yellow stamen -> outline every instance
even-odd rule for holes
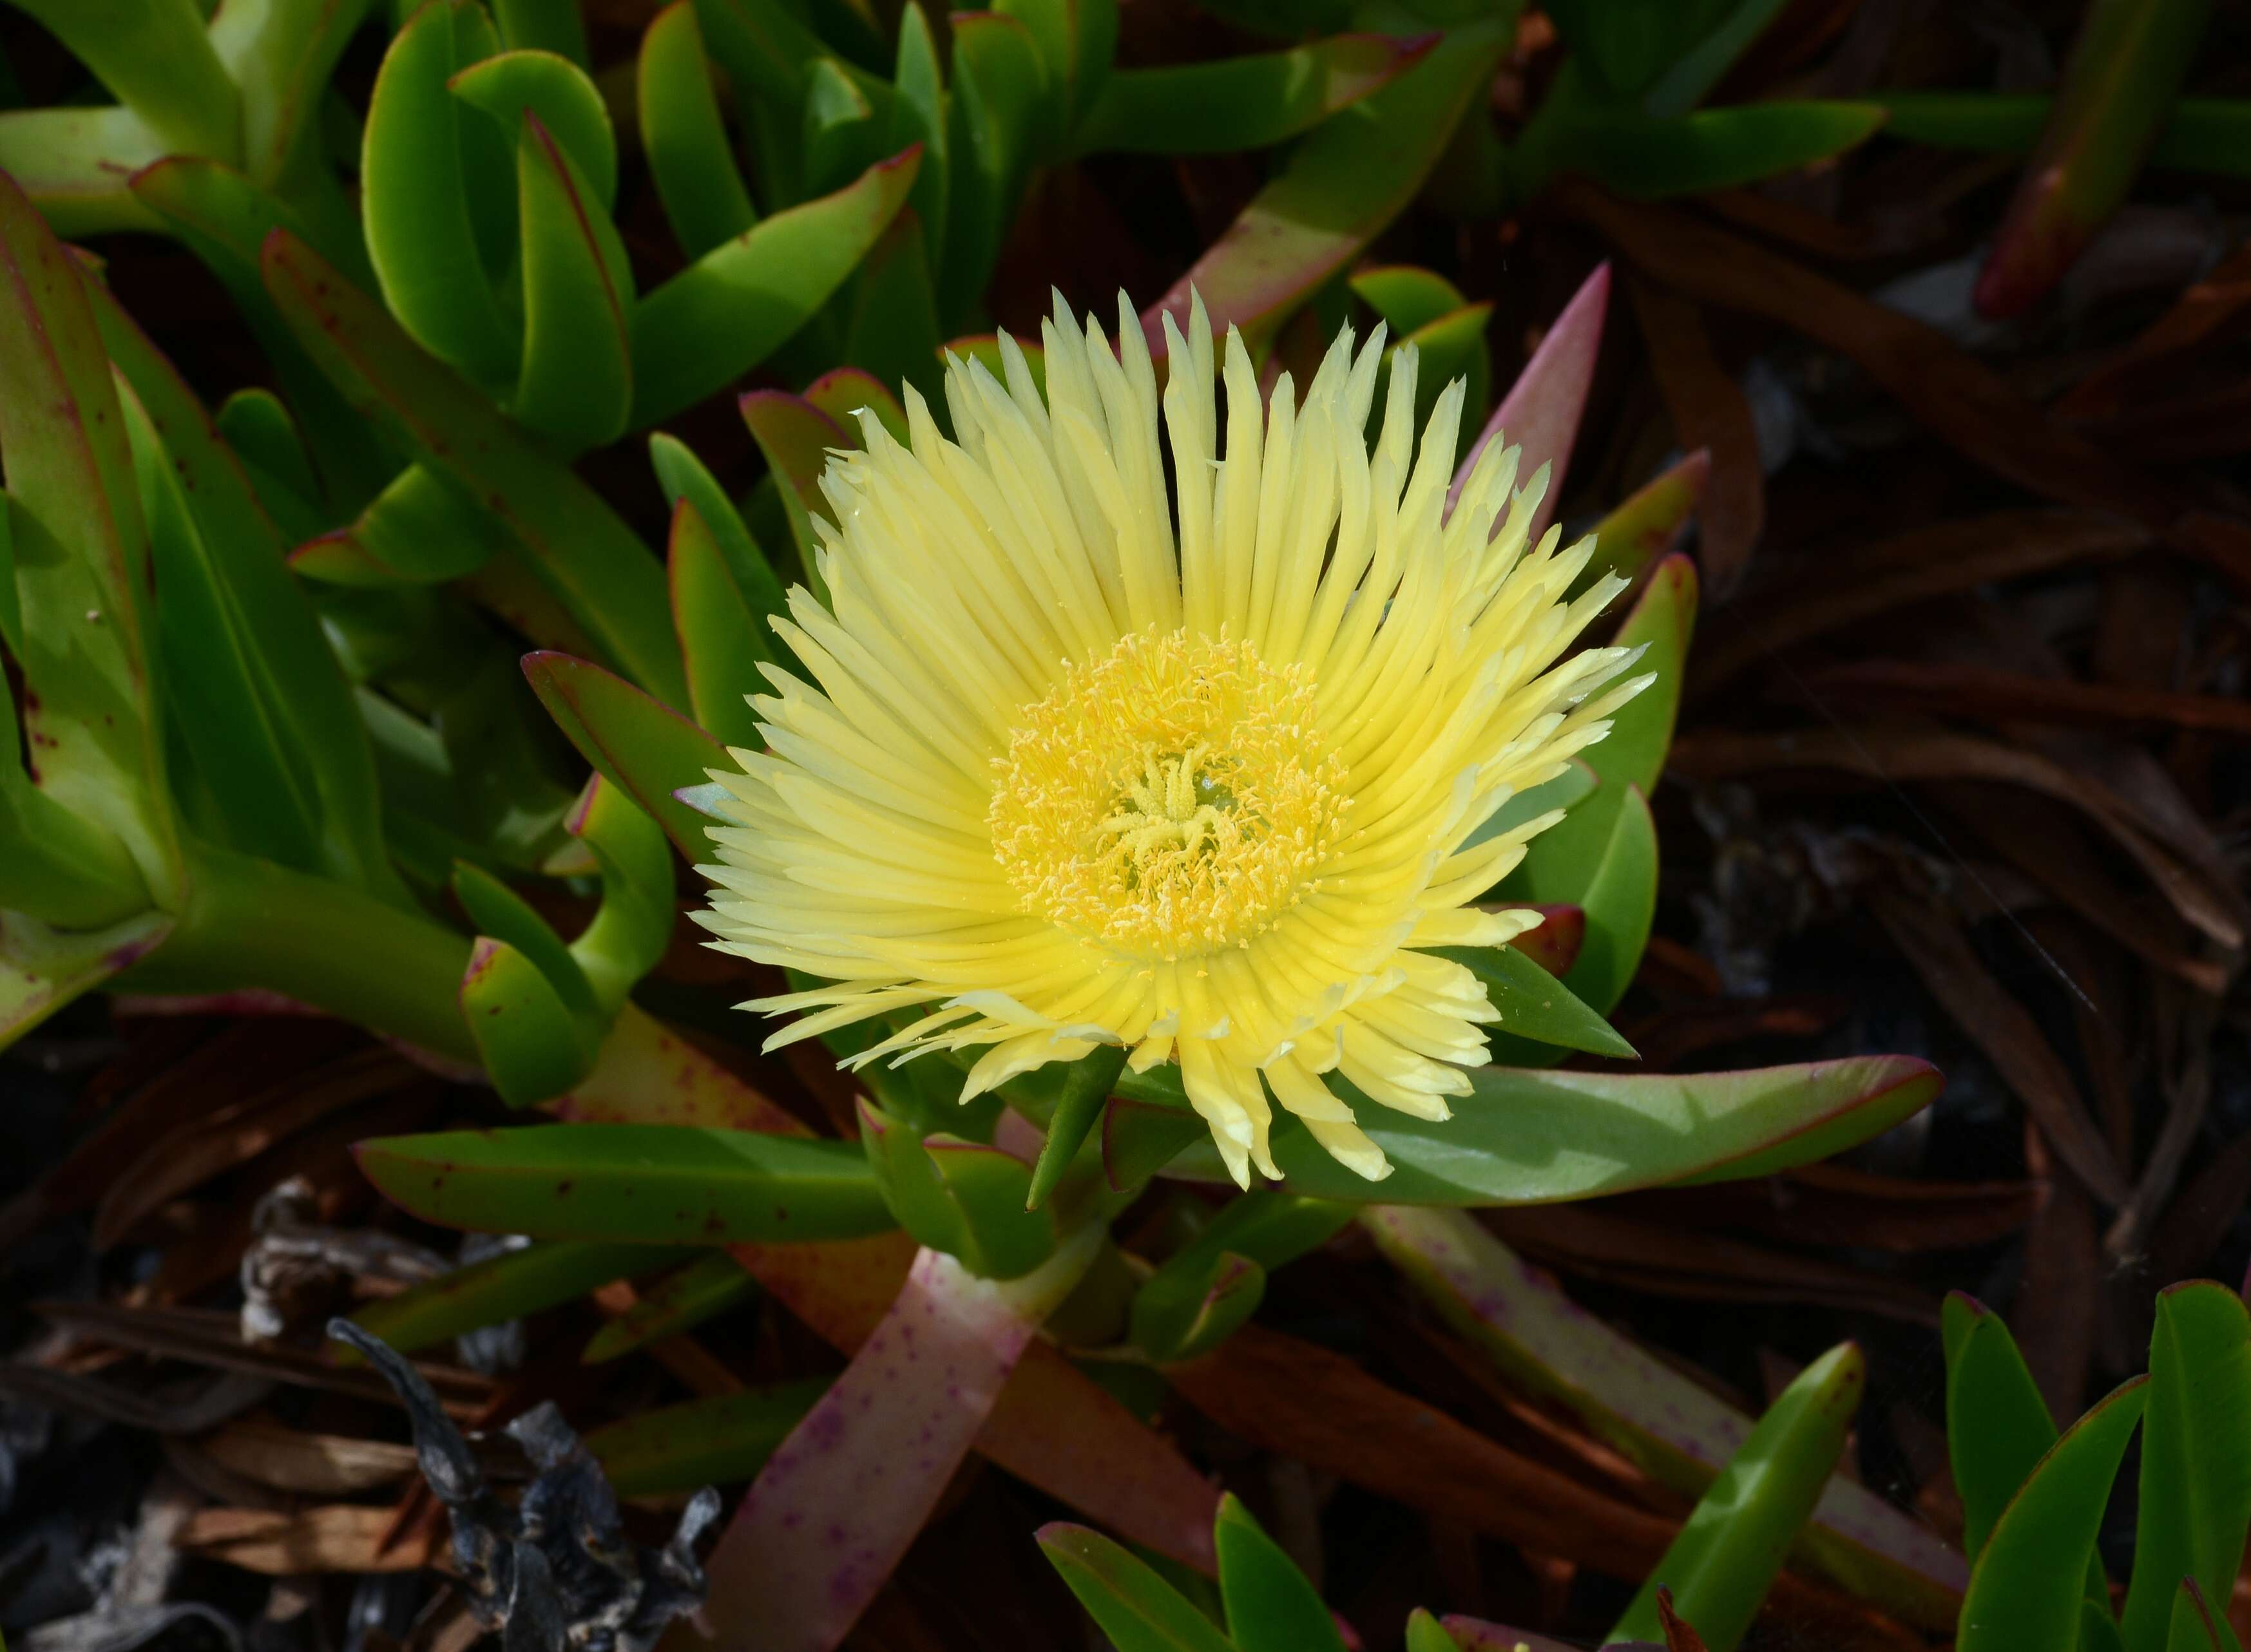
[[[1070,668],[1049,695],[1021,714],[998,775],[988,818],[997,857],[1025,912],[1138,956],[1169,960],[1219,946],[1246,944],[1315,888],[1319,867],[1343,838],[1347,806],[1345,763],[1318,735],[1312,678],[1303,666],[1269,667],[1249,641],[1145,630],[1123,636],[1105,656]]]

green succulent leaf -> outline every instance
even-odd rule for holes
[[[807,386],[802,398],[849,433],[854,446],[864,434],[863,416],[871,413],[893,439],[905,444],[911,437],[904,404],[887,384],[862,368],[848,366],[831,370]]]
[[[1718,86],[1728,70],[1760,37],[1786,5],[1788,0],[1736,0],[1702,38],[1673,57],[1645,95],[1643,111],[1652,117],[1667,118],[1687,114]]]
[[[1126,1060],[1123,1046],[1103,1046],[1069,1066],[1056,1107],[1047,1123],[1044,1139],[1027,1192],[1027,1206],[1035,1210],[1044,1205],[1066,1174],[1105,1108]]]
[[[1640,1187],[1757,1176],[1822,1158],[1882,1131],[1930,1102],[1942,1082],[1926,1063],[1904,1056],[1874,1056],[1729,1073],[1667,1075],[1480,1068],[1469,1073],[1472,1091],[1451,1120],[1424,1121],[1387,1111],[1330,1080],[1354,1107],[1358,1122],[1394,1165],[1392,1176],[1371,1184],[1338,1164],[1292,1121],[1277,1118],[1271,1146],[1287,1191],[1346,1202],[1470,1206],[1552,1202]],[[1173,1173],[1215,1181],[1225,1178],[1216,1149],[1199,1138],[1170,1167]],[[1178,1082],[1176,1073],[1129,1075],[1123,1092],[1183,1106],[1166,1090]]]
[[[303,869],[315,869],[323,861],[320,800],[297,729],[290,726],[218,558],[193,515],[173,461],[147,411],[128,386],[122,401],[150,539],[152,566],[164,599],[156,611],[158,651],[169,705],[201,779],[208,787],[221,834],[236,847]]]
[[[812,1241],[865,1236],[896,1227],[866,1158],[856,1144],[671,1125],[554,1124],[495,1131],[468,1131],[388,1138],[359,1145],[360,1169],[385,1197],[416,1216],[444,1225],[547,1238],[673,1244]]]
[[[530,1245],[440,1275],[357,1311],[352,1321],[401,1352],[412,1352],[446,1342],[475,1330],[523,1317],[577,1299],[599,1285],[676,1265],[703,1253],[693,1248],[606,1242],[558,1241]]]
[[[234,454],[257,501],[273,521],[284,543],[294,543],[318,531],[318,503],[322,496],[320,480],[296,421],[283,401],[271,391],[254,386],[235,391],[221,404],[213,422],[220,441]]]
[[[405,23],[384,58],[368,110],[361,160],[363,212],[367,245],[386,305],[409,335],[433,355],[491,391],[503,390],[516,380],[521,342],[495,290],[489,220],[506,197],[513,142],[481,113],[463,108],[449,89],[455,74],[498,52],[499,42],[476,0],[432,0]]]
[[[753,1386],[738,1393],[695,1400],[642,1412],[591,1433],[584,1442],[621,1496],[655,1496],[751,1479],[827,1389],[826,1380],[816,1379]]]
[[[580,1357],[585,1365],[606,1364],[670,1337],[681,1335],[758,1295],[758,1283],[729,1252],[704,1252],[642,1291],[635,1303],[590,1338]]]
[[[928,261],[921,222],[911,207],[896,218],[869,253],[853,285],[842,354],[844,361],[866,370],[883,386],[911,384],[933,402],[939,398],[941,339],[936,287]]]
[[[1696,1630],[1711,1652],[1735,1652],[1837,1465],[1866,1384],[1866,1362],[1855,1344],[1842,1344],[1806,1368],[1773,1403],[1703,1497],[1609,1638],[1612,1640],[1666,1638],[1656,1591],[1669,1586],[1675,1612]]]
[[[1690,559],[1676,555],[1659,565],[1618,630],[1617,645],[1644,648],[1635,673],[1653,673],[1654,681],[1613,715],[1611,731],[1583,755],[1603,783],[1591,796],[1575,805],[1562,823],[1534,838],[1520,868],[1503,886],[1510,896],[1535,903],[1577,903],[1587,912],[1587,938],[1565,984],[1595,1009],[1607,1013],[1631,982],[1654,919],[1658,842],[1645,798],[1661,773],[1677,714],[1696,609],[1697,583]]]
[[[594,993],[571,950],[544,920],[523,897],[484,869],[467,862],[458,862],[454,868],[453,892],[479,934],[506,944],[535,965],[547,978],[563,1005],[575,1019],[590,1022],[597,1013]]]
[[[1609,836],[1585,881],[1567,897],[1584,910],[1587,930],[1578,956],[1564,983],[1594,1010],[1606,1014],[1618,1001],[1633,978],[1653,925],[1657,890],[1659,847],[1653,819],[1640,786],[1629,785],[1620,797]],[[1543,891],[1535,874],[1534,900],[1555,899]]]
[[[787,659],[787,651],[772,632],[768,619],[786,611],[786,594],[783,582],[724,490],[687,445],[660,431],[649,436],[650,460],[668,506],[676,510],[682,499],[691,501],[704,527],[716,541],[736,589],[758,617],[765,658]]]
[[[130,107],[59,106],[51,108],[0,110],[0,170],[10,176],[59,234],[75,239],[125,229],[156,229],[159,225],[130,188],[130,179],[140,170],[164,160],[170,147]]]
[[[857,437],[805,398],[778,391],[751,391],[741,398],[740,411],[768,466],[791,530],[800,568],[817,597],[825,594],[817,575],[817,543],[809,521],[814,515],[827,515],[829,510],[817,487],[830,450],[857,447]]]
[[[1216,1345],[1255,1312],[1267,1273],[1318,1248],[1354,1220],[1354,1206],[1257,1189],[1230,1202],[1191,1241],[1141,1284],[1131,1312],[1130,1337],[1151,1358],[1166,1362],[1192,1358]]]
[[[1961,1652],[2074,1645],[2079,1637],[2088,1566],[2094,1561],[2095,1538],[2124,1452],[2148,1400],[2149,1379],[2138,1377],[2114,1392],[2073,1425],[2042,1458],[1999,1517],[1977,1558],[1964,1604],[1957,1641]]]
[[[60,826],[64,812],[85,824],[64,840],[100,858],[83,863],[106,884],[123,870],[110,841],[122,847],[145,894],[117,881],[107,910],[74,915],[89,928],[122,920],[145,904],[176,908],[184,879],[170,809],[151,675],[149,543],[129,442],[106,353],[78,266],[13,183],[0,177],[0,465],[4,465],[21,648],[17,656],[29,694],[21,720],[34,771],[14,770],[31,783],[13,787],[17,807],[34,811],[24,825],[42,830]],[[59,809],[23,801],[35,792]]]
[[[529,1107],[565,1093],[591,1071],[597,1052],[590,1018],[569,999],[535,955],[503,939],[481,936],[473,948],[458,991],[461,1012],[492,1086],[511,1107]]]
[[[1940,93],[1875,94],[1872,99],[1887,110],[1886,134],[1910,142],[1983,153],[2022,154],[2032,149],[2049,116],[2054,100],[2043,94]],[[2245,143],[2251,132],[2251,100],[2202,98],[2174,99],[2150,153],[2150,164],[2217,176],[2241,176],[2251,174],[2251,151]],[[0,117],[0,133],[9,117]]]
[[[606,211],[589,197],[590,181],[532,112],[524,111],[516,147],[524,328],[523,364],[509,407],[518,421],[554,439],[567,450],[604,445],[623,432],[632,406],[634,372],[627,320],[634,300],[633,277],[622,242]]]
[[[188,384],[103,287],[88,284],[95,320],[119,376],[129,388],[129,422],[142,494],[154,520],[160,505],[168,524],[157,544],[158,630],[176,688],[193,678],[203,690],[240,702],[224,713],[215,704],[183,718],[185,740],[209,778],[237,763],[257,762],[267,781],[239,798],[218,785],[219,804],[258,840],[264,824],[242,819],[261,795],[289,822],[296,849],[275,856],[305,870],[321,871],[389,897],[404,900],[384,845],[374,764],[349,685],[321,632],[314,608],[282,564],[286,541],[261,503],[246,469]],[[263,398],[270,461],[301,484],[311,480],[305,456],[279,404]]]
[[[2234,1290],[2209,1280],[2177,1284],[2159,1292],[2151,1344],[2149,1396],[2144,1427],[2134,1573],[2122,1618],[2127,1652],[2164,1652],[2174,1621],[2177,1579],[2192,1579],[2206,1600],[2226,1600],[2241,1564],[2247,1531],[2251,1531],[2251,1316]]]
[[[1596,551],[1571,594],[1575,597],[1602,577],[1611,572],[1633,580],[1674,548],[1688,519],[1699,505],[1711,470],[1708,453],[1700,449],[1669,467],[1612,509],[1596,527]]]
[[[525,118],[535,120],[578,172],[597,211],[606,212],[614,202],[617,182],[617,143],[609,113],[595,84],[574,61],[549,50],[510,50],[473,64],[454,75],[448,84],[453,94],[496,122],[505,141],[516,147]]]
[[[776,214],[708,253],[640,300],[631,321],[635,399],[631,423],[636,429],[664,419],[724,387],[793,335],[842,284],[901,208],[913,185],[920,151],[911,149],[870,166],[858,179],[833,194]]]
[[[1468,305],[1468,300],[1452,282],[1433,271],[1410,265],[1375,266],[1354,272],[1347,280],[1352,292],[1375,312],[1394,335],[1401,338]]]
[[[661,959],[673,937],[675,916],[672,854],[662,829],[620,786],[598,773],[590,778],[564,826],[590,854],[600,874],[603,898],[593,919],[570,948],[571,956],[584,972],[604,1020],[619,1013],[633,987]]]
[[[578,0],[492,0],[493,10],[502,39],[510,49],[552,53],[583,69],[588,66],[587,46]]]
[[[1980,312],[1993,317],[2019,315],[2047,293],[2128,195],[2164,123],[2167,111],[2194,64],[2211,17],[2210,0],[2096,0],[2085,12],[2054,105],[1978,277],[1973,297]]]
[[[637,63],[636,102],[643,148],[656,190],[675,237],[691,260],[751,230],[758,216],[738,167],[724,123],[692,0],[674,0],[650,21]]]
[[[1491,359],[1486,336],[1493,306],[1486,302],[1455,309],[1405,334],[1386,352],[1387,361],[1401,346],[1412,344],[1419,353],[1416,415],[1418,426],[1426,423],[1440,393],[1457,378],[1466,382],[1462,418],[1466,425],[1482,425],[1492,400]],[[1387,384],[1378,384],[1379,405]]]
[[[1527,1264],[1466,1212],[1377,1206],[1359,1218],[1377,1247],[1457,1334],[1492,1364],[1510,1385],[1567,1408],[1596,1437],[1664,1486],[1691,1498],[1700,1496],[1750,1434],[1753,1420],[1566,1297],[1551,1275]],[[1969,1572],[1959,1553],[1920,1522],[1850,1479],[1832,1476],[1793,1553],[1793,1566],[1820,1573],[1916,1628],[1951,1632]]]
[[[1405,1652],[1463,1652],[1463,1647],[1427,1609],[1417,1607],[1409,1614],[1405,1633]]]
[[[1512,35],[1513,17],[1495,16],[1454,29],[1416,65],[1387,86],[1325,121],[1301,142],[1285,167],[1164,299],[1160,308],[1185,320],[1191,287],[1200,292],[1216,325],[1239,324],[1254,342],[1268,338],[1290,312],[1343,269],[1403,210],[1445,149],[1456,124],[1479,100]]]
[[[1049,119],[1056,131],[1064,130],[1086,115],[1105,91],[1112,73],[1119,22],[1116,0],[998,0],[994,9],[1015,17],[1024,25],[1038,48],[1052,93]]]
[[[956,1257],[973,1274],[987,1278],[1012,1279],[1030,1273],[1055,1252],[1056,1229],[1052,1217],[1028,1207],[1029,1167],[999,1149],[942,1134],[922,1137],[862,1097],[859,1108],[862,1143],[893,1217],[919,1244]]]
[[[1044,1554],[1119,1652],[1235,1652],[1228,1639],[1198,1609],[1152,1568],[1112,1540],[1089,1529],[1055,1522],[1040,1530],[1037,1539]]]
[[[1120,1193],[1138,1188],[1174,1162],[1184,1151],[1203,1141],[1209,1128],[1199,1116],[1183,1108],[1116,1096],[1103,1114],[1102,1154],[1106,1179],[1112,1190]]]
[[[1222,1496],[1215,1528],[1219,1579],[1230,1637],[1240,1652],[1343,1652],[1344,1644],[1319,1593],[1283,1550],[1261,1528],[1239,1500],[1229,1493]]]
[[[379,420],[492,510],[525,550],[524,565],[541,587],[616,661],[669,704],[685,704],[686,687],[660,570],[640,542],[595,492],[499,413],[475,390],[418,347],[381,309],[285,231],[269,236],[263,256],[267,288],[301,342],[357,408]]]
[[[407,584],[431,584],[467,577],[486,568],[495,557],[511,554],[514,541],[503,525],[451,477],[426,465],[414,464],[400,471],[348,526],[316,536],[291,554],[291,566],[300,576],[329,584],[380,588]]]
[[[284,397],[301,431],[322,484],[314,496],[341,515],[357,510],[391,480],[398,461],[384,443],[371,439],[368,426],[300,346],[266,290],[260,267],[260,249],[271,231],[286,228],[365,286],[376,280],[357,232],[339,245],[243,176],[213,162],[175,156],[161,160],[131,176],[132,197],[198,258],[220,281],[272,365]]]
[[[1430,52],[1431,39],[1409,40],[1377,34],[1345,34],[1277,52],[1222,59],[1175,67],[1124,70],[1113,73],[1073,136],[1073,149],[1081,152],[1216,153],[1264,148],[1293,137],[1392,82]]]
[[[318,128],[324,93],[341,57],[369,10],[370,0],[328,0],[328,3],[224,7],[213,13],[207,36],[212,51],[239,89],[241,104],[240,163],[247,176],[263,186],[286,189],[326,225],[357,229],[355,214],[327,172]]]
[[[1469,968],[1478,978],[1500,1017],[1495,1026],[1503,1033],[1548,1045],[1622,1060],[1638,1059],[1631,1046],[1603,1019],[1516,945],[1491,948],[1435,948],[1435,951]]]
[[[1040,135],[1037,117],[1050,95],[1044,66],[1027,29],[1016,18],[996,12],[956,13],[952,34],[952,83],[946,141],[950,167],[946,259],[940,273],[940,309],[950,319],[975,310],[1015,212]]]
[[[239,156],[242,134],[240,93],[216,52],[194,0],[17,0],[171,150],[232,162]]]
[[[2054,1420],[2003,1320],[1973,1299],[1959,1292],[1948,1296],[1942,1318],[1947,1363],[1946,1410],[1951,1468],[1964,1508],[1964,1548],[1973,1561],[1979,1555],[1997,1520],[2058,1436]]]
[[[524,657],[524,676],[562,732],[604,778],[617,785],[661,826],[669,840],[692,864],[710,854],[705,819],[675,797],[675,791],[707,783],[709,769],[729,771],[735,767],[724,745],[658,701],[597,666],[558,653],[541,652]]]
[[[2241,1645],[2227,1617],[2213,1613],[2194,1579],[2185,1577],[2174,1595],[2164,1652],[2241,1652]]]
[[[898,94],[890,110],[889,146],[895,153],[920,144],[922,159],[908,202],[922,225],[928,262],[934,270],[945,267],[952,158],[947,141],[946,94],[936,44],[923,9],[916,0],[909,0],[900,16],[894,81]]]
[[[1884,125],[1882,110],[1868,103],[1781,100],[1700,112],[1665,120],[1609,114],[1591,114],[1558,134],[1549,156],[1555,170],[1581,170],[1629,197],[1656,200],[1745,185],[1832,158],[1866,141]]]
[[[758,715],[745,697],[768,687],[758,667],[777,662],[765,621],[753,613],[733,579],[716,538],[692,501],[683,499],[675,508],[668,561],[675,626],[688,667],[691,703],[697,723],[725,745],[758,749]]]
[[[796,193],[801,198],[829,193],[881,157],[884,129],[877,121],[875,104],[838,60],[825,57],[815,60],[808,79],[796,153],[800,171]]]

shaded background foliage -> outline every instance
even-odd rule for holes
[[[2079,6],[1799,0],[1774,8],[1709,93],[1719,108],[1787,98],[1891,105],[1891,122],[1806,169],[1669,188],[1647,133],[1590,139],[1565,116],[1659,84],[1704,33],[1666,42],[1637,7],[1560,6],[1520,17],[1479,89],[1460,137],[1337,281],[1322,271],[1262,321],[1275,358],[1296,365],[1339,320],[1384,308],[1371,269],[1436,271],[1479,316],[1469,336],[1490,397],[1516,377],[1591,271],[1610,261],[1612,294],[1559,514],[1577,529],[1699,450],[1692,550],[1705,595],[1679,731],[1652,803],[1664,854],[1654,938],[1613,1019],[1652,1071],[1695,1072],[1898,1050],[1948,1075],[1941,1102],[1846,1158],[1754,1180],[1485,1213],[1486,1229],[1564,1281],[1571,1298],[1752,1413],[1840,1337],[1870,1357],[1851,1471],[1943,1538],[1963,1522],[1943,1443],[1940,1297],[1958,1288],[2004,1306],[2049,1408],[2067,1420],[2142,1364],[2160,1286],[2241,1276],[2251,1253],[2251,1077],[2241,987],[2251,512],[2241,487],[2251,271],[2242,250],[2244,147],[2171,126],[2169,87],[2143,99],[2159,149],[2113,212],[2090,206],[2058,284],[2024,304],[1980,282],[2026,239],[2020,180],[2040,127],[1930,93],[2035,93],[2054,84],[2083,20]],[[353,1165],[354,1142],[508,1119],[488,1091],[441,1080],[342,1024],[131,997],[74,1006],[14,1047],[5,1072],[11,1121],[7,1466],[15,1476],[0,1563],[8,1631],[87,1613],[110,1635],[235,1635],[270,1646],[460,1645],[464,1618],[418,1574],[445,1537],[380,1386],[233,1337],[246,1254],[296,1325],[457,1261],[457,1237],[382,1205]],[[1128,1397],[1247,1503],[1372,1646],[1425,1602],[1584,1642],[1617,1618],[1635,1583],[1503,1531],[1504,1463],[1409,1444],[1435,1413],[1588,1492],[1621,1549],[1688,1501],[1479,1351],[1347,1227],[1271,1275],[1233,1358]],[[771,1296],[707,1269],[709,1318],[589,1365],[586,1341],[655,1297],[643,1268],[581,1255],[536,1293],[506,1298],[516,1344],[464,1344],[440,1395],[485,1427],[553,1399],[591,1442],[667,1403],[832,1376],[842,1358]],[[1159,301],[1305,153],[1311,139],[1247,151],[1049,157],[1034,168],[981,287],[943,315],[941,333],[1035,329],[1054,287],[1081,310]],[[1084,1621],[1029,1536],[1065,1505],[972,1458],[848,1645],[966,1648],[1081,1644]],[[145,232],[85,234],[112,292],[208,404],[274,377],[268,348],[197,256]],[[743,986],[678,930],[636,995],[818,1135],[853,1135],[852,1096],[821,1054],[753,1057],[726,1009]],[[564,933],[591,911],[590,887],[523,876],[556,848],[581,764],[509,671],[473,691],[509,705],[498,741],[546,818],[493,863]],[[1146,69],[1276,49],[1273,8],[1136,0],[1120,8],[1119,66]],[[761,443],[724,393],[668,418],[787,572],[793,538]],[[1781,1592],[1749,1645],[1918,1645],[1898,1621],[1804,1584]],[[642,294],[687,263],[624,121],[614,217]],[[648,546],[673,528],[641,441],[597,446],[572,467]],[[0,39],[23,107],[86,101],[86,73],[45,30],[10,10]],[[2218,4],[2184,75],[2188,100],[2244,98],[2245,10]],[[587,55],[606,93],[620,97],[654,8],[601,0],[583,9]],[[1209,1214],[1198,1196],[1156,1193],[1121,1222],[1126,1248],[1160,1262]],[[367,108],[388,31],[356,32],[334,77],[344,104]],[[465,605],[446,621],[495,659],[551,640]],[[783,349],[729,388],[795,394],[836,362]],[[797,1412],[779,1400],[725,1471],[689,1459],[690,1479],[743,1480]],[[2122,1578],[2133,1525],[2123,1496],[2103,1541]],[[1354,21],[1342,8],[1288,22],[1321,35]],[[2122,147],[2116,99],[2082,123]],[[302,1204],[260,1203],[299,1176]],[[227,1624],[170,1622],[191,1604]]]

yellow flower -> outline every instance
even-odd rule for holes
[[[1537,918],[1474,906],[1556,812],[1487,836],[1479,830],[1513,794],[1556,776],[1642,681],[1620,682],[1625,650],[1563,651],[1623,584],[1609,576],[1567,603],[1594,543],[1525,544],[1547,472],[1516,490],[1517,451],[1489,443],[1447,515],[1463,387],[1448,387],[1416,444],[1414,350],[1395,354],[1379,437],[1366,441],[1383,342],[1339,337],[1299,401],[1286,374],[1263,401],[1249,354],[1229,330],[1220,423],[1211,333],[1199,303],[1185,339],[1166,321],[1172,376],[1162,395],[1138,323],[1121,297],[1119,352],[1061,306],[1044,329],[1046,398],[1014,343],[1002,340],[1005,384],[978,364],[948,364],[949,440],[911,389],[906,446],[862,413],[866,451],[835,454],[821,483],[835,522],[817,521],[829,605],[799,588],[778,626],[815,683],[767,667],[772,695],[754,698],[769,751],[733,751],[742,772],[727,775],[708,925],[722,949],[830,983],[743,1006],[800,1014],[768,1047],[881,1013],[921,1012],[860,1060],[977,1048],[964,1099],[1043,1064],[1123,1044],[1139,1072],[1171,1061],[1239,1184],[1253,1164],[1271,1177],[1269,1093],[1340,1160],[1373,1179],[1390,1168],[1328,1078],[1416,1117],[1445,1118],[1496,1013],[1473,973],[1429,949],[1504,945]]]

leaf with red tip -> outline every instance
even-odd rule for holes
[[[1550,975],[1561,978],[1573,967],[1584,938],[1586,927],[1584,909],[1567,903],[1534,907],[1544,915],[1539,926],[1515,937],[1510,944]],[[1519,909],[1517,903],[1497,902],[1485,909],[1496,910]]]
[[[1595,529],[1598,550],[1582,577],[1582,587],[1606,572],[1617,572],[1630,580],[1637,579],[1651,564],[1675,550],[1704,494],[1712,467],[1709,450],[1698,449],[1660,473],[1611,510]]]
[[[691,864],[709,854],[706,819],[675,798],[678,789],[706,783],[710,769],[732,770],[733,762],[718,741],[661,702],[599,666],[561,653],[543,651],[526,655],[523,665],[527,680],[558,725],[591,764],[655,819]]]
[[[2128,195],[2193,60],[2211,14],[2210,0],[2096,0],[2088,9],[2048,121],[1981,271],[1973,297],[1980,312],[1996,318],[2022,314],[2047,293]]]
[[[1456,27],[1410,72],[1324,122],[1300,143],[1280,175],[1258,193],[1222,237],[1142,319],[1153,353],[1166,349],[1160,318],[1168,313],[1185,324],[1192,291],[1200,293],[1216,329],[1239,325],[1253,343],[1263,343],[1298,305],[1347,266],[1404,209],[1444,152],[1458,122],[1476,106],[1512,34],[1498,19],[1490,17]]]
[[[1527,485],[1542,465],[1550,466],[1547,490],[1528,531],[1534,541],[1555,516],[1573,446],[1584,409],[1601,342],[1610,280],[1610,266],[1598,266],[1562,311],[1458,467],[1448,502],[1450,508],[1486,444],[1498,437],[1520,450],[1517,485]]]
[[[845,366],[826,372],[807,386],[801,398],[824,414],[847,436],[847,445],[858,446],[856,439],[861,428],[857,415],[863,409],[873,411],[884,428],[902,444],[910,439],[906,416],[898,396],[875,375],[858,366]]]

